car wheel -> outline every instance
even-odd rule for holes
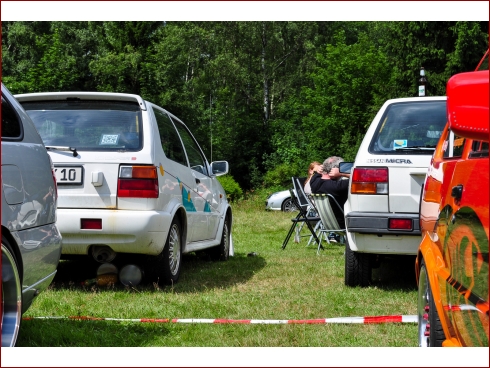
[[[223,226],[223,230],[220,245],[209,249],[209,253],[212,259],[216,261],[226,261],[229,259],[230,247],[230,230],[229,219],[227,216]]]
[[[441,322],[436,309],[424,261],[422,261],[419,274],[418,293],[418,342],[420,347],[441,347],[445,337]]]
[[[6,238],[2,236],[2,242],[1,246],[2,250],[2,321],[1,325],[2,333],[2,347],[10,347],[15,346],[20,327],[22,312],[22,287],[18,264],[11,246]]]
[[[371,282],[371,275],[372,271],[371,262],[372,255],[357,252],[353,252],[350,248],[349,244],[346,238],[345,249],[345,273],[344,277],[345,285],[353,287],[358,286],[363,286],[361,287],[369,286]]]
[[[281,210],[285,212],[291,212],[295,210],[296,209],[291,199],[292,198],[286,198],[288,199],[284,200],[281,206]]]
[[[171,224],[166,242],[164,248],[160,254],[156,256],[149,256],[147,264],[148,274],[149,279],[156,283],[159,279],[163,284],[171,285],[177,282],[180,275],[182,259],[182,237],[180,221],[176,218],[174,218]]]

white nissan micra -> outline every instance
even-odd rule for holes
[[[385,102],[374,118],[357,152],[350,179],[350,188],[344,208],[346,228],[345,281],[346,286],[367,286],[371,284],[372,269],[379,267],[383,258],[395,255],[416,255],[421,237],[419,222],[420,202],[421,193],[427,171],[437,143],[446,123],[446,96],[433,96],[431,97],[415,97],[392,99]]]
[[[227,161],[208,162],[196,140],[183,122],[169,112],[137,95],[115,93],[85,92],[62,92],[15,95],[35,124],[54,163],[59,193],[58,208],[58,226],[63,238],[62,255],[92,255],[99,263],[110,262],[119,253],[148,255],[145,273],[168,284],[178,281],[182,263],[182,254],[206,249],[217,260],[227,260],[233,253],[231,230],[232,212],[225,193],[216,176],[228,173],[229,167]]]

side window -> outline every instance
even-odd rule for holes
[[[477,141],[473,141],[471,151],[469,155],[470,158],[487,157],[489,156],[489,142]]]
[[[162,146],[163,150],[165,154],[168,158],[181,164],[187,167],[187,162],[184,149],[178,134],[172,122],[167,114],[157,109],[153,109],[156,118]]]
[[[13,139],[20,139],[22,134],[21,123],[17,114],[14,109],[2,95],[2,103],[1,116],[2,120],[1,127],[1,134],[2,138]]]
[[[463,151],[465,143],[465,138],[455,135],[454,132],[450,131],[443,145],[444,153],[443,158],[457,158],[462,156]]]
[[[177,129],[181,137],[185,147],[189,161],[190,167],[194,170],[209,176],[208,170],[207,169],[206,160],[203,156],[199,147],[188,130],[186,129],[184,125],[179,122],[174,120]]]

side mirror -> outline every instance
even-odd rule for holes
[[[339,165],[339,171],[340,173],[344,173],[351,174],[352,168],[354,163],[352,162],[340,162]]]
[[[211,170],[213,175],[220,176],[227,174],[229,171],[229,165],[227,161],[216,161],[211,163]]]

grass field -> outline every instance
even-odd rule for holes
[[[57,316],[61,317],[82,316],[123,319],[162,318],[296,320],[364,316],[415,315],[417,294],[414,276],[414,257],[391,258],[374,271],[372,286],[365,288],[349,288],[344,285],[344,246],[337,244],[327,246],[318,256],[315,245],[306,246],[308,237],[295,244],[292,238],[284,251],[281,246],[294,214],[278,212],[265,212],[263,198],[257,197],[233,205],[234,215],[233,236],[235,255],[226,262],[212,262],[205,255],[191,254],[185,256],[180,281],[173,286],[160,285],[154,280],[146,280],[138,286],[130,288],[119,284],[109,287],[82,287],[81,281],[95,276],[97,264],[85,261],[62,261],[58,268],[58,274],[48,290],[39,296],[24,317]],[[417,325],[412,323],[358,324],[194,324],[72,320],[64,319],[24,319],[17,345],[23,347],[413,347],[417,346]],[[113,262],[120,267],[128,263],[138,263],[138,258],[125,259],[118,256]],[[254,251],[255,256],[247,256]]]

